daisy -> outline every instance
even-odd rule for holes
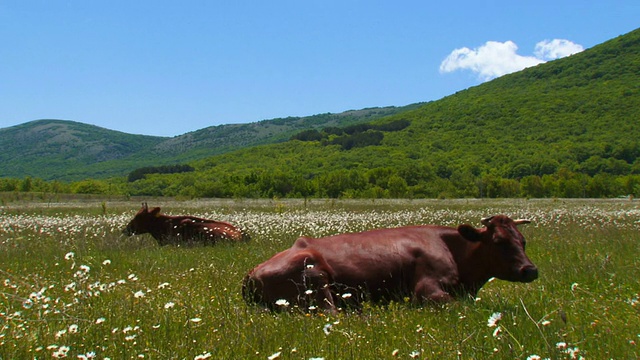
[[[495,327],[497,324],[500,319],[501,321],[502,315],[500,312],[494,312],[489,318],[487,324],[488,327]]]

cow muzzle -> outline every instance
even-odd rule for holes
[[[519,281],[526,283],[531,282],[537,279],[539,275],[537,267],[528,265],[530,266],[523,266],[520,270],[520,277]]]
[[[122,229],[124,230],[121,232],[127,236],[131,236],[135,234],[135,233],[132,228],[128,227],[124,228],[126,229]]]

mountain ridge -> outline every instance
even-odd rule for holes
[[[346,125],[367,121],[417,107],[419,103],[398,107],[394,106],[347,111],[335,114],[329,113],[300,117],[277,118],[244,124],[225,124],[208,127],[173,137],[167,137],[131,134],[71,120],[47,119],[34,120],[10,127],[0,129],[0,161],[3,165],[0,171],[0,177],[34,177],[50,180],[72,181],[87,178],[105,178],[111,176],[123,176],[139,167],[175,164],[195,160],[245,147],[284,141],[301,129]]]

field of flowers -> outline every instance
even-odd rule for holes
[[[61,203],[14,202],[0,206],[0,359],[54,358],[101,359],[368,359],[380,358],[453,359],[627,359],[640,358],[640,202],[627,200],[454,200],[350,201],[326,200],[248,201],[168,201],[149,203],[170,214],[189,214],[232,222],[252,234],[250,243],[184,247],[159,247],[149,235],[125,238],[120,231],[140,207],[139,202],[94,201]],[[519,228],[528,239],[527,254],[540,269],[540,278],[531,284],[519,284],[495,280],[484,286],[477,299],[436,306],[414,306],[409,303],[366,304],[361,311],[345,311],[335,315],[321,313],[307,314],[300,308],[274,314],[244,303],[240,293],[242,278],[252,267],[284,249],[302,234],[315,237],[382,227],[432,223],[450,225],[469,223],[480,227],[480,218],[501,213],[534,221]]]

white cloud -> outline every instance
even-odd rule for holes
[[[538,58],[548,60],[552,60],[564,57],[578,53],[584,50],[582,46],[574,43],[568,40],[560,39],[554,39],[552,40],[545,40],[536,44],[535,51],[534,53]]]
[[[510,41],[503,42],[489,41],[478,48],[472,49],[465,47],[453,50],[440,65],[440,73],[447,73],[459,70],[469,70],[477,74],[481,81],[488,80],[551,60],[567,56],[582,51],[584,47],[567,40],[555,39],[542,41],[536,44],[534,56],[524,56],[517,54],[518,47],[514,42]]]

